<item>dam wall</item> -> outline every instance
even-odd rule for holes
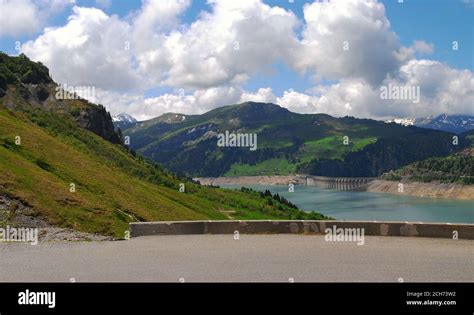
[[[376,178],[368,177],[332,177],[316,176],[306,175],[306,186],[315,186],[327,189],[344,190],[363,190],[367,189],[368,185],[371,181],[376,180]]]

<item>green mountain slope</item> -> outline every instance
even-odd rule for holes
[[[20,200],[34,209],[35,213],[53,224],[82,231],[123,237],[130,221],[224,219],[319,219],[324,217],[316,213],[305,213],[283,202],[276,201],[253,191],[234,191],[200,186],[184,178],[180,178],[141,158],[133,155],[126,148],[112,142],[119,139],[116,133],[108,129],[111,125],[110,115],[102,113],[104,108],[82,100],[56,101],[50,93],[51,82],[42,77],[47,75],[47,70],[39,74],[40,81],[35,84],[22,82],[20,73],[9,71],[14,74],[2,88],[3,95],[0,99],[0,193]],[[5,62],[25,64],[27,68],[42,67],[22,57],[3,57],[1,65],[5,71]],[[40,101],[33,92],[39,88],[46,90],[48,95]],[[180,184],[184,184],[185,192],[179,192]]]
[[[388,180],[401,181],[433,182],[466,184],[474,184],[474,146],[472,146],[473,140],[468,136],[472,136],[473,132],[466,132],[466,138],[472,141],[471,146],[458,153],[445,157],[439,157],[431,158],[413,163],[403,167],[395,171],[389,172],[382,175],[382,179]]]
[[[316,159],[306,164],[300,166],[299,171],[303,173],[308,173],[326,176],[367,177],[377,177],[388,171],[395,170],[405,165],[432,157],[441,157],[449,155],[466,147],[469,142],[462,135],[458,140],[459,144],[453,145],[453,134],[439,131],[417,128],[411,133],[402,137],[392,137],[382,138],[358,151],[347,154],[342,160],[326,159]]]
[[[123,134],[130,137],[132,148],[142,155],[161,163],[170,170],[192,176],[282,175],[296,172],[334,176],[376,176],[386,171],[427,157],[447,155],[461,148],[439,145],[453,137],[450,133],[414,127],[406,127],[396,124],[390,124],[368,119],[357,119],[350,117],[336,118],[323,114],[298,114],[273,104],[249,103],[222,107],[201,115],[187,116],[175,114],[167,114],[149,121],[136,123],[123,130]],[[247,148],[217,146],[217,134],[228,131],[238,133],[257,133],[258,147],[256,151],[251,151]],[[418,146],[420,142],[424,142],[424,152],[419,153]],[[368,159],[357,158],[357,154],[369,155]],[[170,121],[170,117],[181,117]]]

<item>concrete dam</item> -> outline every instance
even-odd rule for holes
[[[369,183],[377,178],[371,177],[359,177],[361,178],[353,177],[332,177],[316,176],[306,175],[306,186],[315,186],[328,189],[345,190],[343,191],[356,190],[365,190]]]

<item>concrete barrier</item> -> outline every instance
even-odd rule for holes
[[[417,222],[358,221],[330,221],[296,220],[289,221],[279,220],[258,220],[236,221],[178,221],[146,222],[130,223],[130,231],[131,237],[154,235],[176,235],[199,234],[232,234],[237,231],[244,234],[324,234],[326,228],[359,228],[364,229],[364,235],[385,236],[395,236],[447,238],[474,239],[474,224],[427,223]]]

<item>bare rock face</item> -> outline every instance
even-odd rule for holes
[[[90,107],[86,109],[81,111],[79,115],[76,119],[77,123],[82,127],[98,135],[106,140],[115,144],[120,144],[121,140],[119,136],[115,131],[113,123],[110,114],[104,107],[99,105],[99,106]]]

